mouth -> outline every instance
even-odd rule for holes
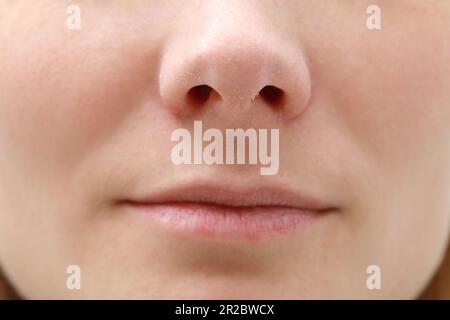
[[[238,187],[234,188],[203,184],[186,184],[186,185],[150,195],[141,197],[132,197],[120,200],[118,204],[136,213],[146,215],[161,227],[172,233],[203,238],[213,240],[222,240],[226,241],[239,240],[255,241],[293,232],[298,232],[315,221],[329,214],[337,212],[338,208],[309,195],[280,188],[270,188],[266,186],[262,186],[247,188]]]

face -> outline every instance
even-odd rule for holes
[[[450,209],[450,7],[445,0],[283,1],[95,1],[79,0],[81,30],[67,26],[77,13],[68,9],[72,1],[41,0],[32,2],[0,0],[0,261],[6,275],[21,295],[28,298],[235,298],[413,298],[419,294],[438,266],[447,243]],[[171,159],[173,130],[183,128],[193,132],[194,121],[202,121],[203,128],[279,129],[279,170],[274,175],[261,175],[256,165],[185,164],[175,165]],[[67,290],[67,266],[78,265],[81,271],[81,290]],[[380,266],[381,290],[369,290],[366,285],[369,265]],[[366,9],[375,3],[381,10],[381,30],[370,30],[366,22],[371,16]],[[311,199],[332,211],[303,214],[301,199]],[[291,227],[285,232],[270,232],[285,213]],[[245,221],[242,234],[236,231],[236,216]],[[212,216],[213,226],[205,227],[205,215]],[[185,224],[198,223],[190,230]]]

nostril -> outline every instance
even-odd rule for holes
[[[281,106],[284,102],[285,97],[284,91],[274,86],[268,85],[270,86],[265,86],[259,93],[260,96],[269,104],[273,106]]]
[[[209,98],[211,94],[214,89],[207,85],[199,85],[194,87],[193,87],[188,91],[187,96],[188,102],[191,104],[197,105],[201,105],[205,103]]]

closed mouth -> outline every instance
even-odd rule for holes
[[[272,187],[262,186],[247,188],[241,187],[231,188],[218,185],[198,184],[188,184],[146,196],[139,196],[121,199],[118,203],[135,213],[139,213],[147,215],[159,225],[172,233],[198,237],[206,239],[230,241],[237,240],[248,240],[252,241],[265,239],[299,230],[325,215],[338,211],[337,207],[324,203],[316,198],[288,190]]]

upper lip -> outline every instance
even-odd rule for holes
[[[295,191],[287,188],[263,185],[246,187],[242,186],[225,186],[218,183],[213,184],[203,183],[186,183],[188,184],[179,185],[148,195],[136,196],[125,199],[119,202],[134,205],[138,205],[143,206],[148,205],[182,203],[200,203],[212,205],[234,207],[283,207],[294,208],[313,211],[327,211],[336,207],[304,192]]]

